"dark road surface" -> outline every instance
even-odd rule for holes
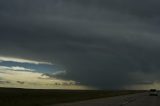
[[[160,97],[158,96],[150,96],[146,95],[144,96],[140,97],[142,98],[136,98],[138,99],[134,102],[132,102],[125,106],[160,106]]]
[[[160,106],[160,96],[149,96],[149,94],[147,93],[140,93],[142,94],[138,94],[123,96],[114,97],[103,99],[98,99],[85,101],[73,103],[62,104],[56,105],[50,105],[53,106]]]

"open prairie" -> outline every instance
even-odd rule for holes
[[[117,91],[113,91],[93,90],[44,90],[26,89],[19,89],[13,88],[15,89],[9,88],[0,88],[0,106],[44,106],[52,104],[56,104],[70,102],[82,101],[84,100],[100,98],[105,98],[115,96],[131,94],[142,92],[144,91],[132,91],[128,90],[128,91],[121,90]]]

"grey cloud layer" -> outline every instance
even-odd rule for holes
[[[159,55],[160,51],[159,49],[160,45],[159,26],[160,7],[159,6],[160,2],[157,0],[136,0],[132,1],[126,0],[121,1],[117,0],[86,0],[88,1],[80,0],[29,0],[0,0],[0,38],[0,55],[16,56],[39,59],[44,59],[53,63],[59,64],[66,68],[67,74],[60,76],[65,79],[70,79],[78,81],[84,84],[101,88],[121,88],[127,85],[131,85],[137,83],[137,79],[132,78],[132,74],[142,72],[154,75],[159,74],[158,70],[160,69],[159,61],[160,57]],[[150,81],[159,80],[159,78],[155,79],[151,77],[150,79],[145,78],[142,80],[152,80]]]

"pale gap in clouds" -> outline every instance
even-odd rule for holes
[[[67,73],[66,71],[62,71],[58,70],[57,71],[52,73],[53,74],[46,74],[44,70],[44,73],[40,72],[37,70],[23,67],[19,66],[0,66],[0,86],[3,87],[8,87],[25,88],[42,89],[89,89],[89,87],[80,85],[80,84],[75,81],[71,80],[64,80],[56,77],[56,76],[61,74],[65,74]],[[52,65],[51,63],[47,62],[42,62],[31,60],[24,59],[18,58],[4,57],[0,57],[0,61],[2,62],[7,61],[19,63],[25,63],[41,65],[42,64]]]

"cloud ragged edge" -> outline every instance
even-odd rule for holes
[[[10,67],[4,66],[0,66],[0,70],[7,70],[20,71],[36,71],[33,69],[29,69],[24,67],[14,66]]]
[[[37,65],[41,64],[50,65],[54,65],[50,62],[38,61],[26,59],[18,58],[12,57],[8,57],[0,56],[0,62],[12,62],[23,63],[36,64]]]

